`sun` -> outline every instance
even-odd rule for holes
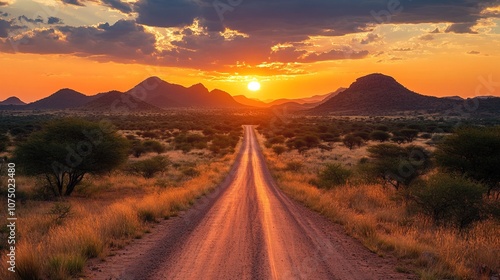
[[[251,91],[258,91],[261,87],[260,83],[256,81],[253,81],[248,84],[248,89]]]

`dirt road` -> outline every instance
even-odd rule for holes
[[[305,279],[408,279],[407,275],[395,273],[395,264],[393,260],[381,258],[367,250],[358,242],[345,235],[340,227],[286,197],[277,187],[268,170],[251,126],[246,126],[243,144],[231,173],[215,192],[197,202],[193,208],[177,217],[161,223],[153,232],[119,252],[104,263],[95,265],[86,273],[90,279]]]

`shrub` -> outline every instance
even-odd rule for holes
[[[146,150],[146,151],[155,152],[158,154],[165,152],[165,150],[166,150],[164,145],[157,141],[151,140],[146,140],[148,141],[144,141],[143,146]]]
[[[378,130],[376,130],[371,133],[370,133],[369,137],[370,139],[375,141],[384,142],[390,139],[390,134],[384,131]]]
[[[450,224],[458,227],[462,229],[481,218],[483,194],[487,191],[484,186],[460,177],[455,177],[445,174],[437,174],[427,180],[412,187],[412,194],[415,200],[422,212],[432,218],[436,224]]]
[[[351,171],[342,167],[340,164],[327,164],[324,169],[319,172],[318,177],[318,187],[329,189],[335,186],[345,184],[351,175]]]
[[[166,157],[160,156],[155,156],[155,157],[133,163],[129,166],[129,170],[133,172],[141,175],[145,178],[150,178],[154,177],[158,173],[163,172],[167,169],[170,164],[170,160]]]
[[[500,181],[500,174],[499,170],[500,162],[500,127],[488,128],[469,128],[458,129],[456,133],[444,139],[438,146],[436,152],[436,159],[441,168],[446,171],[460,174],[479,182],[484,182],[488,187],[488,195],[494,189],[499,187]]]
[[[273,152],[277,155],[279,156],[280,155],[286,151],[286,147],[282,145],[274,145],[272,148]]]
[[[344,137],[342,141],[343,141],[344,145],[351,150],[356,147],[360,147],[363,143],[363,139],[361,137],[350,134]]]
[[[115,130],[110,127],[105,127],[98,123],[94,123],[78,119],[63,119],[48,124],[42,131],[32,134],[26,142],[19,145],[15,151],[15,157],[27,174],[32,175],[44,175],[55,194],[69,196],[77,185],[83,179],[86,174],[101,174],[111,171],[126,161],[127,157],[128,144],[127,140],[117,134]]]

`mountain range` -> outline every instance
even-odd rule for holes
[[[478,97],[474,99],[463,99],[456,96],[439,98],[419,94],[408,89],[391,77],[376,73],[359,78],[347,88],[341,88],[331,93],[304,98],[294,99],[280,99],[269,102],[265,102],[240,95],[232,96],[227,92],[216,89],[210,91],[202,84],[196,84],[190,87],[169,83],[157,77],[149,77],[126,92],[112,91],[89,96],[68,88],[62,89],[43,99],[27,104],[15,97],[11,97],[4,101],[0,102],[0,110],[72,110],[110,112],[159,112],[165,109],[176,108],[205,108],[209,109],[238,108],[286,108],[290,111],[300,111],[311,114],[360,115],[387,115],[410,111],[425,113],[438,113],[453,110],[460,107],[464,107],[464,103],[473,100],[478,105],[474,113],[500,115],[500,97]]]

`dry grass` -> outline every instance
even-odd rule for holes
[[[287,153],[277,156],[269,149],[264,149],[266,157],[280,188],[291,197],[326,216],[335,222],[343,225],[348,234],[362,241],[365,246],[380,255],[388,254],[395,255],[401,261],[398,270],[416,272],[421,279],[490,279],[491,275],[498,274],[500,269],[500,226],[497,222],[490,220],[477,223],[468,232],[460,232],[451,228],[436,227],[424,217],[408,213],[405,203],[395,190],[378,185],[365,184],[341,186],[328,191],[319,189],[308,183],[313,179],[320,163],[324,161],[310,153],[304,159],[295,153]],[[285,171],[286,162],[299,160],[305,165],[299,172]],[[324,153],[320,153],[324,157],[330,158]]]
[[[140,177],[127,175],[113,175],[88,181],[74,196],[61,203],[71,206],[69,214],[61,218],[53,210],[57,202],[28,201],[23,205],[18,206],[18,240],[16,256],[17,279],[70,279],[78,276],[82,271],[88,259],[107,256],[113,248],[120,248],[149,230],[151,223],[167,218],[192,205],[196,199],[212,191],[228,172],[235,155],[228,155],[223,158],[200,164],[196,168],[201,175],[183,180],[173,186],[157,185],[157,179],[145,179]],[[14,275],[6,270],[6,255],[2,253],[0,279],[12,279]],[[35,183],[33,179],[19,178],[20,191],[27,192]]]

